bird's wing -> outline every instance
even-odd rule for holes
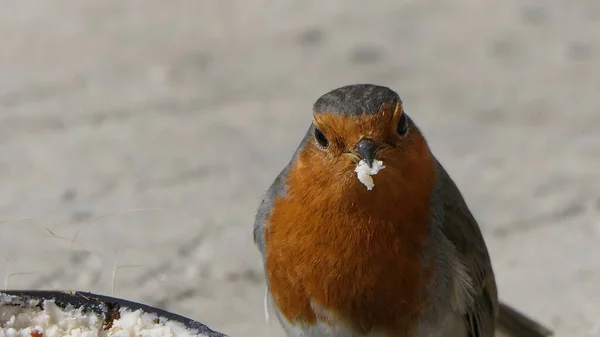
[[[500,302],[499,307],[499,313],[497,323],[498,327],[497,328],[502,334],[502,336],[513,337],[548,337],[553,336],[553,332],[547,328],[527,317],[506,304]]]
[[[472,300],[464,315],[469,337],[494,337],[495,321],[498,311],[497,289],[494,275],[486,245],[478,224],[471,213],[459,190],[442,166],[438,163],[439,177],[438,202],[443,203],[444,218],[442,231],[445,237],[454,245],[458,257],[464,265],[467,272],[472,282]]]

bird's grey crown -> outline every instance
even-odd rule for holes
[[[324,113],[329,113],[341,115],[347,115],[376,114],[384,103],[390,103],[395,104],[401,102],[399,95],[394,91],[387,87],[371,84],[354,84],[341,87],[333,90],[321,96],[315,103],[312,110],[317,114]]]

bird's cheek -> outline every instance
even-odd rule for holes
[[[348,158],[343,158],[343,157],[329,163],[328,162],[329,167],[324,167],[322,172],[328,184],[346,184],[352,180],[350,179],[356,179],[354,171],[357,164]]]

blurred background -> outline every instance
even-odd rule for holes
[[[407,111],[427,136],[432,149],[456,181],[480,223],[490,249],[502,299],[557,331],[557,335],[583,336],[600,318],[600,41],[600,2],[594,0],[560,1],[508,0],[473,1],[407,0],[384,2],[337,1],[117,0],[1,1],[0,19],[0,231],[0,265],[10,289],[73,289],[111,295],[113,291],[112,271],[117,269],[113,295],[153,305],[199,320],[231,336],[282,336],[277,322],[265,323],[263,308],[264,280],[260,258],[252,239],[254,213],[265,190],[287,162],[310,123],[312,103],[325,92],[348,83],[369,82],[390,86],[401,95]]]

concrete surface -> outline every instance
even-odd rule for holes
[[[0,266],[12,274],[8,286],[12,289],[77,289],[111,295],[112,266],[138,266],[118,269],[114,295],[154,305],[197,319],[232,336],[281,336],[279,324],[263,322],[263,279],[259,256],[251,240],[253,214],[265,189],[287,161],[309,122],[312,103],[318,96],[335,87],[356,82],[373,82],[390,86],[400,93],[408,111],[426,134],[434,151],[456,180],[482,226],[491,251],[502,298],[557,331],[557,336],[582,336],[600,321],[600,88],[600,2],[593,0],[422,1],[411,0],[383,2],[339,1],[116,0],[2,1],[0,15],[0,211],[1,217]]]

